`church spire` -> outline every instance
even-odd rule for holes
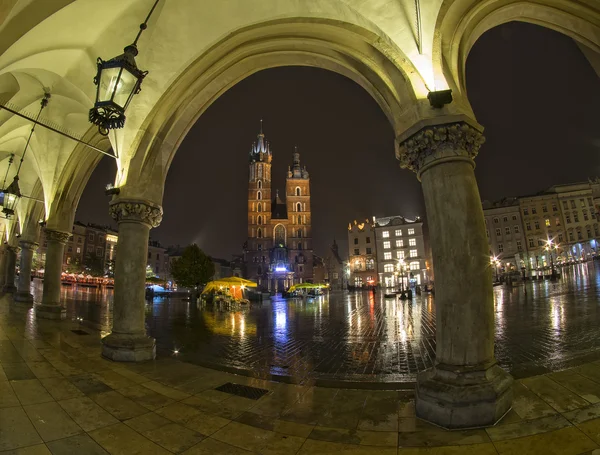
[[[257,139],[254,143],[253,141],[250,155],[251,161],[270,161],[271,157],[271,153],[270,146],[269,142],[265,140],[265,136],[263,130],[263,121],[264,120],[260,119],[260,131],[257,136]]]

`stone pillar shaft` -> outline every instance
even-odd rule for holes
[[[33,302],[33,297],[30,291],[31,283],[31,271],[34,252],[38,245],[37,243],[25,240],[21,240],[19,244],[21,248],[20,259],[20,270],[17,288],[17,291],[14,296],[15,301],[24,302]]]
[[[112,333],[103,339],[102,355],[116,361],[141,361],[155,359],[155,340],[145,334],[145,287],[149,232],[150,228],[159,226],[162,216],[162,208],[147,201],[139,200],[118,200],[111,201],[110,210],[111,215],[119,224],[119,235],[115,265],[115,279]]]
[[[510,409],[512,398],[512,378],[496,365],[494,354],[494,317],[492,275],[483,211],[474,173],[474,159],[484,138],[476,128],[463,121],[450,124],[425,127],[400,145],[397,154],[402,166],[415,171],[421,181],[425,202],[435,274],[436,302],[436,365],[418,376],[416,392],[416,410],[418,416],[447,428],[463,428],[493,425]]]
[[[49,319],[64,319],[66,316],[66,310],[62,305],[60,300],[61,286],[61,278],[64,252],[64,248],[71,234],[66,232],[52,230],[46,229],[45,233],[47,242],[46,257],[44,269],[44,278],[42,304],[35,304],[36,316]]]
[[[16,258],[17,258],[18,247],[8,245],[6,249],[6,270],[5,281],[3,289],[3,292],[7,293],[11,293],[16,291],[15,280]]]
[[[0,253],[0,288],[4,288],[3,287],[6,282],[6,274],[7,252],[7,246],[3,244]]]

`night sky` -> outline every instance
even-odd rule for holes
[[[335,237],[344,255],[347,250],[346,226],[351,220],[374,216],[402,215],[409,217],[425,214],[420,186],[413,172],[400,169],[394,156],[393,131],[378,105],[361,87],[340,75],[323,70],[303,67],[284,67],[259,72],[239,83],[219,98],[202,116],[191,130],[178,151],[168,174],[163,205],[165,215],[160,227],[151,231],[151,237],[165,245],[196,243],[210,255],[227,258],[240,252],[247,235],[247,199],[248,153],[259,129],[259,119],[264,119],[264,132],[273,149],[273,187],[284,193],[285,172],[292,159],[293,147],[297,145],[311,178],[313,221],[313,242],[315,253],[322,256]],[[575,43],[564,35],[530,24],[513,22],[492,29],[481,37],[472,49],[467,62],[467,90],[478,121],[485,126],[486,141],[476,161],[476,172],[482,198],[492,200],[536,192],[553,184],[580,181],[600,174],[600,117],[596,108],[600,103],[600,85],[596,74]],[[104,185],[114,180],[115,163],[105,157],[91,177],[82,197],[76,217],[78,221],[109,224],[108,199],[103,192]]]

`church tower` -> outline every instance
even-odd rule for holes
[[[296,146],[293,156],[293,163],[288,169],[286,181],[286,200],[287,204],[289,239],[288,243],[290,262],[294,268],[295,281],[299,282],[312,281],[313,275],[313,252],[311,223],[310,180],[308,170],[300,165],[300,155]]]
[[[252,144],[249,159],[248,206],[248,238],[245,257],[248,278],[256,281],[261,286],[261,278],[266,272],[269,266],[269,251],[272,246],[272,234],[270,225],[271,215],[271,169],[272,155],[269,143],[265,139],[261,119],[260,132],[257,136],[257,140]]]

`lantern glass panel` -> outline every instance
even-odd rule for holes
[[[138,79],[130,72],[125,68],[123,68],[119,81],[118,81],[113,101],[119,106],[124,109],[127,105],[130,98],[135,89]]]
[[[4,208],[11,212],[14,212],[14,208],[16,204],[17,200],[17,195],[10,193],[6,193],[5,191],[4,195],[4,199],[3,204]]]
[[[115,67],[113,68],[105,68],[101,70],[101,74],[99,87],[98,92],[98,102],[108,102],[112,99],[115,88],[118,88],[119,82],[119,75],[121,71],[121,67]]]

